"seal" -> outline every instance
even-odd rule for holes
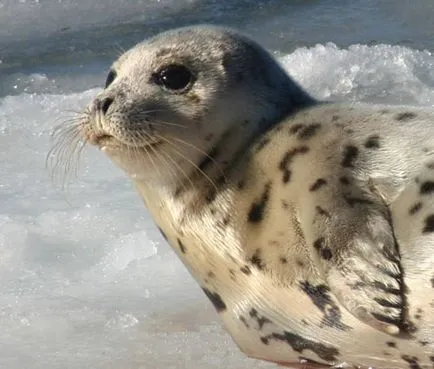
[[[123,54],[110,69],[105,88],[75,121],[59,130],[57,152],[73,153],[79,134],[83,142],[97,146],[128,174],[161,232],[197,281],[220,315],[226,328],[242,351],[251,357],[299,368],[349,367],[387,369],[434,368],[434,113],[432,109],[321,102],[316,101],[294,82],[268,52],[248,38],[232,30],[207,26],[195,26],[168,31],[143,42]]]

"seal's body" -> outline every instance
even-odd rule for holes
[[[260,46],[235,32],[213,27],[190,27],[164,33],[131,49],[115,63],[109,75],[106,88],[88,107],[75,126],[85,141],[96,145],[128,173],[161,231],[203,289],[221,316],[227,329],[241,349],[250,356],[294,367],[343,366],[386,368],[433,368],[434,359],[434,111],[414,108],[318,103],[308,96]]]

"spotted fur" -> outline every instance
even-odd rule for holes
[[[434,112],[430,109],[375,106],[359,104],[318,103],[302,90],[270,55],[253,41],[232,31],[203,26],[173,30],[141,43],[121,56],[113,65],[111,82],[86,109],[77,126],[85,142],[96,145],[130,176],[162,234],[175,250],[201,286],[239,347],[249,356],[291,366],[325,367],[346,364],[359,368],[394,369],[432,369],[434,360],[434,182]],[[184,65],[191,74],[188,83],[176,92],[156,81],[155,75],[169,63]]]

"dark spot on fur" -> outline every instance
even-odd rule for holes
[[[296,261],[297,266],[302,267],[306,266],[305,265],[303,261],[298,259]]]
[[[334,122],[338,120],[340,117],[337,115],[333,115],[332,118],[333,123]]]
[[[425,194],[429,194],[433,192],[434,192],[434,182],[432,181],[426,181],[422,183],[420,189],[420,194],[425,195]]]
[[[434,277],[432,277],[430,281],[431,283],[432,288],[434,288]]]
[[[414,356],[404,355],[402,355],[401,358],[408,363],[409,363],[409,368],[412,369],[421,369],[421,368],[418,362],[418,358]]]
[[[389,342],[386,342],[387,346],[392,348],[396,348],[397,347],[395,342],[391,341],[387,341]]]
[[[428,341],[418,341],[421,347],[425,347],[431,342]]]
[[[184,244],[182,243],[180,239],[177,239],[178,245],[182,253],[185,254],[186,252],[186,248]]]
[[[157,227],[160,233],[165,240],[168,241],[167,235],[165,234],[163,230],[159,227]]]
[[[372,149],[376,149],[380,148],[380,141],[379,143],[380,137],[377,135],[370,135],[364,145],[367,148]]]
[[[348,204],[348,205],[352,207],[355,205],[368,205],[372,204],[372,201],[366,199],[353,197],[345,196],[344,197],[344,198]]]
[[[262,259],[261,258],[261,250],[257,248],[255,252],[250,259],[250,262],[259,269],[261,270],[264,268],[264,264]]]
[[[230,220],[230,216],[228,215],[225,217],[224,217],[222,221],[224,226],[227,226],[229,224]]]
[[[429,163],[425,166],[429,169],[434,169],[434,162],[430,162],[432,163]]]
[[[183,191],[183,188],[181,187],[176,187],[175,191],[174,192],[174,197],[177,198],[180,196]]]
[[[421,210],[422,206],[422,203],[420,202],[418,202],[412,206],[409,210],[409,214],[412,215],[416,214],[417,212]]]
[[[277,333],[273,333],[267,336],[261,338],[261,340],[264,344],[268,344],[270,340],[274,340],[286,342],[294,351],[301,353],[305,350],[310,350],[312,351],[323,360],[330,361],[334,362],[338,360],[339,353],[338,349],[332,346],[328,346],[305,338],[297,334],[285,331],[281,334]]]
[[[341,318],[341,314],[340,310],[338,306],[333,300],[329,294],[330,290],[326,285],[322,284],[318,285],[314,285],[307,281],[301,281],[300,284],[300,288],[309,296],[312,301],[319,309],[324,315],[321,324],[324,326],[328,326],[333,327],[340,330],[347,331],[352,328],[342,323]]]
[[[350,182],[347,177],[344,176],[339,179],[341,184],[345,185],[349,185],[350,183]]]
[[[309,323],[304,319],[301,320],[301,321],[304,325],[309,326]]]
[[[251,272],[250,268],[246,265],[240,268],[241,272],[247,275],[250,275],[251,273]]]
[[[244,180],[240,180],[237,184],[237,188],[240,190],[244,189],[245,187],[245,182]]]
[[[208,277],[212,279],[213,278],[215,277],[215,273],[211,271],[209,271],[207,275]]]
[[[332,257],[333,256],[331,251],[330,248],[324,248],[320,250],[320,254],[322,258],[326,260],[330,260]]]
[[[227,309],[226,305],[219,294],[218,293],[214,293],[209,290],[206,288],[202,288],[206,295],[210,300],[214,306],[218,313],[225,311]]]
[[[315,249],[319,251],[319,250],[324,247],[323,246],[325,241],[324,237],[322,237],[318,238],[318,239],[314,241],[313,245]]]
[[[217,147],[213,147],[202,160],[199,164],[198,167],[201,171],[206,171],[207,168],[213,163],[215,158],[218,154],[218,150]]]
[[[225,184],[227,180],[226,176],[222,175],[223,176],[219,176],[216,181],[216,185],[219,186],[221,186]]]
[[[400,113],[395,116],[395,119],[399,121],[408,121],[408,120],[416,118],[418,116],[415,113],[411,112],[403,112],[405,113]]]
[[[333,257],[332,252],[330,249],[330,248],[324,246],[325,239],[322,236],[315,241],[313,245],[316,250],[318,250],[319,253],[322,258],[326,260],[329,260]]]
[[[253,308],[253,309],[250,310],[249,314],[251,318],[256,320],[257,321],[259,330],[262,330],[263,326],[268,323],[272,323],[273,322],[269,319],[263,316],[260,316],[257,311],[257,310]]]
[[[302,128],[298,133],[297,137],[301,140],[307,140],[314,136],[318,130],[321,126],[322,125],[318,123],[314,123]]]
[[[248,221],[251,223],[256,223],[261,222],[264,216],[266,206],[269,200],[269,195],[271,187],[271,182],[270,182],[265,185],[263,193],[259,201],[253,203],[248,214]]]
[[[205,199],[208,204],[212,203],[215,199],[217,195],[217,192],[215,188],[213,187],[206,193],[205,198]]]
[[[244,324],[246,328],[250,328],[248,322],[247,324],[247,320],[242,316],[239,316],[239,320]]]
[[[289,132],[292,136],[292,134],[296,134],[299,130],[303,128],[305,126],[302,124],[294,124],[296,125],[292,125],[289,130]]]
[[[423,229],[423,233],[427,233],[434,232],[434,215],[429,215],[425,220],[425,225]]]
[[[285,258],[287,257],[280,257],[280,262],[283,264],[287,264],[288,262],[289,261]]]
[[[327,181],[325,179],[321,178],[318,178],[315,183],[310,187],[309,191],[312,192],[316,191],[327,184]]]
[[[429,357],[432,362],[434,362],[434,355]]]
[[[350,145],[349,145],[345,147],[343,155],[343,159],[341,163],[342,166],[348,168],[354,168],[354,161],[356,160],[359,151],[357,147]]]
[[[288,183],[291,177],[291,170],[290,172],[289,166],[292,162],[295,156],[297,155],[306,154],[309,150],[310,149],[306,146],[301,146],[288,151],[287,151],[282,159],[279,164],[279,168],[283,173],[283,183]]]
[[[330,217],[330,213],[325,210],[319,206],[316,206],[316,210],[318,214],[329,218]]]
[[[266,137],[262,139],[258,144],[256,148],[256,151],[257,153],[261,151],[266,145],[270,143],[270,138],[268,137]]]

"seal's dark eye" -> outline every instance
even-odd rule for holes
[[[105,87],[106,88],[112,83],[115,78],[116,78],[117,74],[114,70],[110,70],[110,71],[108,75],[106,80]]]
[[[186,88],[193,80],[193,76],[189,69],[182,65],[172,64],[174,65],[169,65],[163,68],[154,75],[154,80],[156,84],[161,85],[170,90],[181,90]]]

